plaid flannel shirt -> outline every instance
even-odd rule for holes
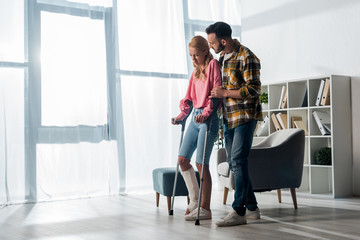
[[[225,53],[221,53],[219,58],[220,68],[223,68],[222,85],[225,89],[232,90],[239,90],[241,98],[227,98],[224,102],[224,106],[226,110],[226,116],[228,124],[228,129],[234,128],[246,122],[254,119],[257,120],[262,120],[262,114],[260,98],[261,87],[260,74],[260,67],[261,69],[260,60],[248,48],[242,45],[237,40],[233,40],[236,42],[235,48],[230,58],[223,61]]]

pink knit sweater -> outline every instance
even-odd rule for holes
[[[180,101],[180,108],[181,112],[177,118],[181,120],[181,121],[188,115],[190,111],[190,107],[188,103],[190,100],[193,104],[193,108],[204,108],[202,115],[206,117],[206,118],[214,111],[214,107],[212,102],[209,97],[211,91],[214,87],[222,85],[220,69],[217,60],[213,59],[210,62],[206,70],[206,79],[204,80],[196,79],[194,76],[194,71],[192,74],[185,97],[185,98]]]

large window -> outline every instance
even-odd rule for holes
[[[32,171],[36,173],[32,180],[35,186],[36,199],[40,200],[112,194],[120,192],[119,161],[125,161],[119,158],[115,136],[110,135],[110,130],[115,124],[114,118],[115,108],[113,104],[114,92],[110,90],[115,86],[114,61],[112,52],[115,48],[115,43],[110,36],[114,36],[112,25],[112,8],[105,6],[88,6],[93,1],[82,1],[78,3],[63,1],[42,1],[33,4],[30,8],[34,14],[28,19],[34,29],[29,37],[29,49],[40,49],[40,62],[35,61],[37,52],[30,52],[30,83],[33,88],[28,91],[33,102],[30,107],[35,115],[33,127],[37,134],[36,142],[32,147],[35,169]]]
[[[107,88],[106,55],[104,20],[47,12],[41,12],[41,126],[69,126],[86,125],[90,126],[103,125],[107,124]]]

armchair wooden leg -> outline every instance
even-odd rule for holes
[[[282,202],[281,193],[281,189],[277,189],[278,202],[281,203]]]
[[[167,201],[168,211],[170,211],[171,207],[171,196],[167,196]]]
[[[157,191],[156,193],[156,206],[159,207],[159,201],[160,195]]]
[[[297,203],[296,193],[295,188],[290,188],[290,190],[294,206],[295,210],[296,209],[298,208]]]
[[[227,198],[229,189],[230,188],[224,187],[224,193],[223,200],[223,204],[226,205]]]

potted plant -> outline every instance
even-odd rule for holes
[[[316,153],[316,164],[321,165],[331,165],[331,148],[327,147],[321,147]]]
[[[262,92],[260,95],[260,99],[262,107],[263,110],[267,110],[268,108],[268,93],[266,92]]]

